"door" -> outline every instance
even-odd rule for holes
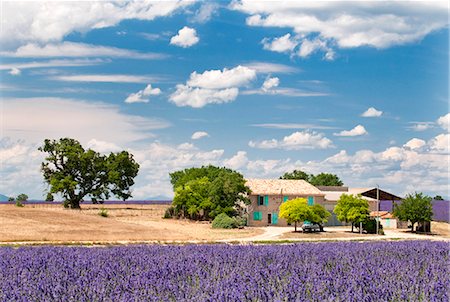
[[[272,224],[272,215],[270,212],[268,215],[268,224]]]

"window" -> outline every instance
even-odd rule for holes
[[[264,205],[264,196],[259,195],[257,196],[258,200],[258,205]]]
[[[262,220],[262,212],[253,212],[253,220]]]
[[[283,198],[283,202],[285,202],[289,200],[289,196],[284,196]]]
[[[314,197],[312,196],[308,196],[308,205],[313,205],[314,203]]]

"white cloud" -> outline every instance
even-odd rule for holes
[[[145,88],[146,89],[141,90],[136,93],[132,93],[126,98],[125,103],[148,103],[149,101],[149,97],[161,94],[161,90],[158,88],[152,88],[152,84],[148,84]]]
[[[283,53],[284,52],[292,52],[297,45],[298,45],[298,41],[294,40],[296,39],[291,39],[291,35],[289,33],[285,35],[277,38],[274,38],[273,40],[266,38],[262,39],[263,48],[271,51]]]
[[[42,46],[32,43],[30,43],[20,47],[15,51],[6,51],[0,52],[0,56],[22,58],[37,58],[60,57],[105,57],[116,58],[139,59],[153,60],[156,59],[163,59],[168,56],[164,54],[154,53],[143,53],[132,50],[103,46],[82,43],[68,42],[66,41],[58,44],[49,44]]]
[[[62,75],[50,77],[52,80],[72,82],[93,82],[114,83],[139,83],[154,82],[159,80],[158,78],[150,76],[127,75],[119,74],[83,74],[79,75]]]
[[[348,130],[344,130],[338,133],[334,133],[335,136],[342,136],[351,137],[364,135],[368,134],[368,133],[365,128],[361,125],[358,125],[353,128],[354,129]]]
[[[96,103],[67,99],[45,97],[47,98],[2,99],[0,103],[2,107],[2,116],[0,127],[2,131],[2,136],[25,140],[29,142],[40,143],[46,138],[52,138],[71,137],[79,140],[84,144],[94,139],[100,141],[112,142],[116,144],[125,146],[139,140],[148,139],[154,135],[150,131],[170,127],[169,123],[165,120],[126,114],[120,112],[119,107],[103,103]]]
[[[192,28],[186,26],[179,30],[177,35],[173,36],[170,41],[170,44],[186,48],[190,47],[198,43],[199,41],[196,30]]]
[[[345,1],[320,2],[316,1],[289,1],[281,3],[268,1],[262,2],[248,0],[232,1],[231,8],[245,13],[249,15],[246,21],[248,26],[275,27],[292,29],[296,35],[302,38],[306,38],[310,41],[318,37],[323,41],[341,48],[351,48],[365,46],[374,47],[380,49],[419,41],[431,32],[446,27],[448,23],[448,4],[444,1],[414,1],[412,6],[410,2],[398,1],[393,2],[373,1],[361,1],[357,2]],[[287,50],[293,46],[286,43],[286,47],[280,47],[278,51]]]
[[[445,133],[447,134],[441,134],[430,140],[429,144],[431,149],[434,151],[448,153],[446,154],[450,153],[449,151],[450,147],[450,133]]]
[[[276,95],[282,95],[290,97],[307,97],[328,96],[329,94],[330,93],[315,91],[308,91],[300,89],[294,88],[282,87],[281,87],[269,90],[257,89],[250,89],[242,91],[242,94],[247,95],[252,95],[256,94],[263,95],[269,94]]]
[[[198,131],[194,133],[193,133],[191,137],[191,139],[196,140],[206,137],[209,137],[209,134],[207,132],[203,131]]]
[[[426,145],[426,143],[425,141],[421,139],[414,138],[410,140],[405,144],[404,145],[405,148],[408,148],[412,150],[416,150],[420,149]]]
[[[176,91],[170,96],[169,100],[178,106],[189,106],[195,108],[201,108],[208,104],[217,104],[230,102],[235,100],[239,93],[239,87],[246,85],[251,81],[256,78],[256,72],[253,70],[242,66],[238,66],[232,69],[214,70],[206,71],[200,74],[196,72],[191,73],[190,77],[186,85],[180,84],[176,86]]]
[[[335,56],[335,54],[333,50],[327,45],[327,41],[322,39],[318,38],[311,40],[304,38],[306,39],[302,39],[300,46],[298,50],[297,54],[299,57],[306,58],[310,56],[312,54],[318,51],[322,51],[325,52],[324,59],[329,60],[334,60]]]
[[[256,71],[244,66],[240,65],[236,67],[231,69],[224,68],[221,72],[221,70],[212,70],[206,71],[200,74],[194,71],[190,76],[190,78],[187,82],[187,85],[194,87],[197,87],[211,89],[220,89],[225,88],[238,87],[246,85],[256,78]]]
[[[268,74],[273,73],[287,73],[287,74],[300,72],[300,69],[288,65],[265,62],[251,62],[247,64],[244,64],[244,66],[254,70],[258,73]]]
[[[299,131],[295,132],[279,141],[275,139],[259,141],[259,142],[250,141],[249,144],[250,147],[264,149],[272,149],[276,148],[288,150],[313,149],[325,149],[333,147],[332,141],[320,133],[308,131]]]
[[[93,150],[97,152],[103,153],[118,152],[124,149],[114,143],[108,142],[107,142],[95,139],[91,139],[91,140],[87,142],[86,147]]]
[[[112,27],[124,20],[132,19],[145,20],[152,20],[158,17],[168,16],[185,7],[195,3],[191,1],[134,1],[128,2],[106,1],[95,2],[87,1],[78,2],[62,1],[56,2],[30,1],[20,2],[14,1],[2,3],[2,29],[0,36],[3,46],[13,46],[30,42],[44,43],[61,41],[64,37],[73,32],[85,33],[93,29]]]
[[[234,156],[229,159],[225,160],[223,163],[224,166],[232,169],[237,170],[245,167],[249,161],[247,157],[247,152],[243,151],[238,151]]]
[[[15,67],[13,67],[8,73],[11,75],[16,76],[21,74],[21,70]]]
[[[21,62],[6,64],[0,64],[0,70],[8,70],[16,68],[19,69],[45,68],[56,67],[68,67],[85,66],[96,65],[104,63],[108,63],[109,61],[101,59],[75,59],[71,60],[53,60],[43,61],[25,62]]]
[[[435,124],[434,122],[411,122],[412,126],[408,127],[409,128],[415,131],[424,131],[432,128],[436,125]]]
[[[380,117],[383,113],[383,111],[378,110],[373,107],[371,107],[366,110],[366,111],[361,114],[362,117]]]
[[[193,22],[204,23],[210,20],[213,16],[217,14],[218,9],[220,8],[219,4],[215,3],[209,3],[207,2],[202,4],[200,8],[192,19]]]
[[[209,104],[218,104],[230,102],[235,100],[239,93],[238,88],[230,88],[219,90],[198,88],[194,88],[186,85],[176,85],[176,91],[169,97],[170,101],[180,107],[189,106],[195,108],[200,108],[205,106]]]
[[[278,87],[279,83],[280,82],[278,77],[268,77],[264,82],[261,88],[264,91],[270,91],[272,88],[277,87]]]
[[[450,130],[450,113],[445,114],[447,115],[442,116],[437,120],[437,124],[443,128],[443,129]]]

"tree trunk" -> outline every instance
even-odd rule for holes
[[[294,224],[295,226],[295,232],[297,232],[297,222],[295,220]]]
[[[352,227],[351,231],[353,234],[354,230],[354,223],[352,221]]]
[[[416,224],[412,222],[412,226],[411,231],[414,232],[414,224]]]

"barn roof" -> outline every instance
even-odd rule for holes
[[[265,195],[302,195],[321,196],[325,196],[322,192],[314,186],[303,180],[295,180],[273,179],[247,179],[246,184],[252,192],[252,194]]]

